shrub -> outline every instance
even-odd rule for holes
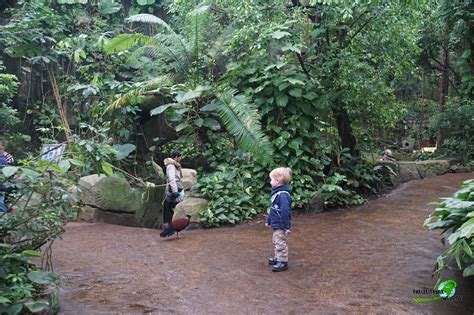
[[[446,243],[450,246],[446,253],[437,258],[437,267],[435,272],[439,273],[446,268],[450,268],[450,262],[454,259],[458,268],[463,271],[465,277],[474,275],[474,258],[473,254],[474,248],[474,179],[463,182],[463,188],[455,193],[452,197],[446,198],[440,203],[437,203],[438,207],[434,210],[426,220],[424,224],[429,230],[440,229],[447,235],[440,240],[444,243]]]

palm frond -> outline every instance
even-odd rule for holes
[[[135,101],[139,98],[143,97],[156,96],[166,96],[170,94],[170,90],[169,86],[172,80],[171,76],[167,75],[163,75],[150,80],[146,82],[141,82],[136,84],[135,87],[126,93],[120,96],[111,104],[104,110],[104,114],[123,107],[128,105]]]
[[[135,33],[133,34],[121,34],[117,36],[112,39],[105,45],[104,50],[108,53],[114,53],[126,50],[138,45],[145,45],[152,46],[161,44],[154,38],[143,34]]]
[[[171,31],[172,31],[171,27],[163,20],[151,14],[139,14],[131,16],[125,20],[128,22],[138,22],[150,24],[157,24],[163,26],[167,29]]]
[[[236,95],[238,91],[232,90],[228,90],[217,94],[219,102],[216,110],[220,116],[228,132],[235,137],[241,147],[252,154],[256,159],[262,162],[267,163],[272,161],[273,150],[269,140],[262,131],[260,120],[260,116],[254,104],[250,103],[248,98],[243,95]]]

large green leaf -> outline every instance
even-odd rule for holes
[[[48,301],[44,300],[38,300],[34,301],[26,302],[25,305],[29,310],[29,311],[33,313],[37,313],[41,311],[49,309],[49,305]]]
[[[108,15],[116,13],[120,11],[122,7],[123,6],[119,3],[117,3],[113,0],[100,0],[99,5],[99,10],[101,14]]]
[[[474,264],[471,264],[471,265],[464,269],[463,274],[464,277],[473,276],[474,274]]]
[[[43,284],[48,284],[52,283],[57,280],[57,275],[54,274],[49,272],[43,271],[32,271],[27,274],[28,279],[33,282],[35,283],[45,285]]]
[[[121,160],[125,158],[136,149],[136,146],[130,143],[126,143],[128,144],[116,145],[113,146],[113,147],[117,152],[115,158],[117,160]]]
[[[261,129],[260,116],[254,104],[250,103],[249,99],[243,95],[235,95],[238,93],[234,90],[228,90],[217,94],[219,105],[217,110],[228,132],[235,137],[241,147],[252,154],[258,160],[267,163],[272,161],[273,150],[269,140],[264,134]]]
[[[104,46],[104,50],[108,53],[114,53],[127,50],[135,46],[144,45],[154,45],[158,46],[161,45],[161,42],[152,37],[137,33],[132,34],[121,34],[112,39]]]

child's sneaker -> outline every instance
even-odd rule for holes
[[[288,269],[288,262],[277,261],[277,263],[271,267],[273,272],[278,272],[283,271]]]
[[[274,257],[268,259],[268,264],[270,265],[274,265],[278,262],[276,258]]]

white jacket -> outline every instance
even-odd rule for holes
[[[166,167],[166,171],[168,188],[167,192],[175,193],[179,191],[183,190],[182,177],[181,167],[179,163],[174,160],[170,158],[165,158],[164,163]]]

